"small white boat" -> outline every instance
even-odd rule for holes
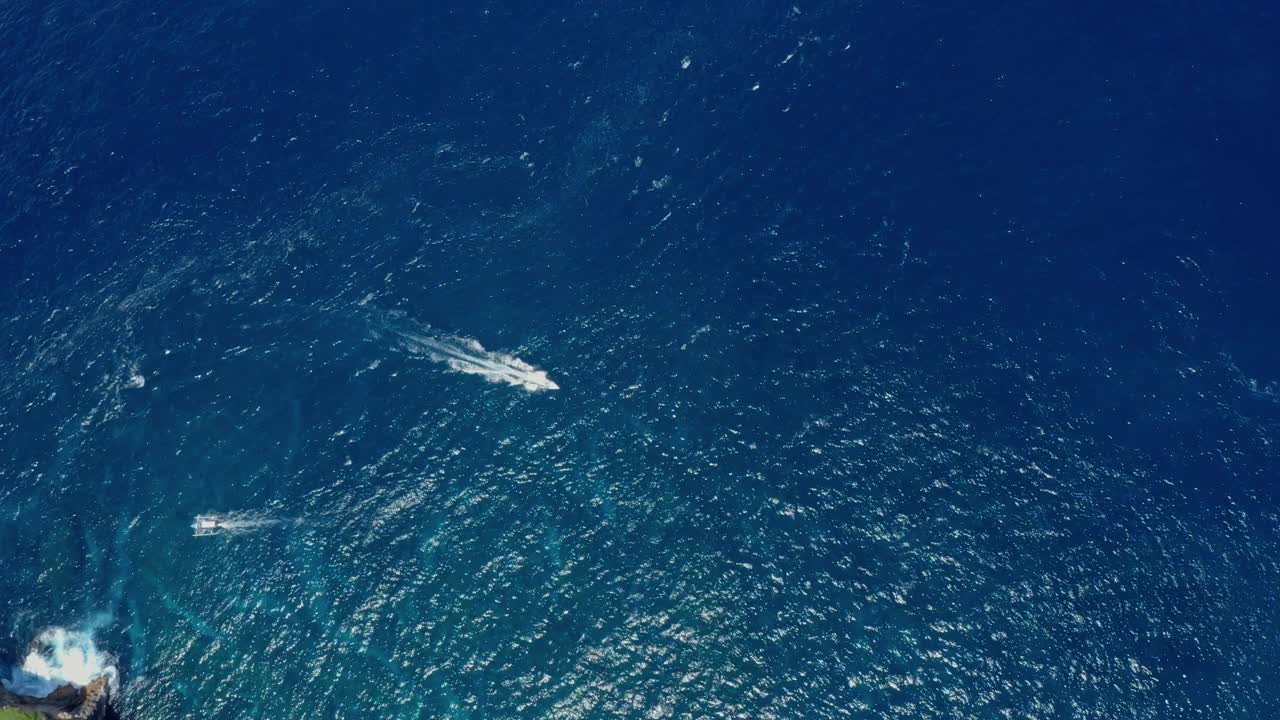
[[[193,524],[194,536],[209,536],[221,534],[225,528],[220,517],[216,515],[197,515]]]

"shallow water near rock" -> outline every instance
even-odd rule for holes
[[[217,1],[186,9],[17,2],[0,14],[0,87],[12,111],[0,120],[0,492],[0,667],[21,666],[29,641],[51,626],[87,632],[117,672],[125,718],[417,718],[1262,717],[1280,702],[1276,475],[1280,467],[1280,303],[1275,294],[1276,161],[1275,14],[1260,2],[1225,9],[1077,7],[1051,3],[963,10],[893,5],[412,5],[274,7]],[[193,538],[193,517],[210,512],[252,519],[240,532]]]

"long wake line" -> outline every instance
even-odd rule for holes
[[[546,372],[514,356],[501,352],[486,350],[477,340],[452,336],[433,337],[412,332],[395,330],[404,348],[410,352],[425,355],[434,361],[446,363],[452,369],[462,373],[480,376],[491,382],[499,382],[521,387],[531,392],[559,390],[560,386],[549,378]]]

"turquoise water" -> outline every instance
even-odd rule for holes
[[[120,708],[127,718],[1265,717],[1278,702],[1276,469],[1280,469],[1273,194],[1278,147],[1265,121],[1276,107],[1271,11],[1029,6],[964,10],[837,5],[661,6],[273,8],[251,3],[175,8],[18,4],[0,14],[5,118],[0,255],[0,667],[21,666],[29,642],[50,626],[87,632],[118,674]],[[236,513],[238,532],[196,539],[190,525],[197,513]],[[558,390],[525,387],[540,369]]]

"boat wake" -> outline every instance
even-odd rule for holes
[[[233,512],[225,513],[197,515],[193,526],[196,536],[219,535],[233,535],[257,532],[268,528],[285,525],[301,525],[305,521],[301,518],[280,518],[253,512]]]
[[[446,363],[453,370],[467,374],[478,375],[491,382],[503,383],[521,387],[532,392],[560,389],[558,384],[548,378],[547,373],[518,358],[508,354],[486,350],[477,340],[454,337],[447,337],[440,339],[402,334],[406,349],[417,354],[424,354],[434,361]]]
[[[404,350],[416,355],[426,356],[433,361],[444,363],[457,372],[479,376],[490,382],[501,383],[523,388],[531,392],[560,390],[560,386],[549,378],[546,371],[538,368],[510,354],[485,349],[478,341],[469,338],[447,335],[435,335],[423,330],[388,328],[388,332],[394,336]]]

